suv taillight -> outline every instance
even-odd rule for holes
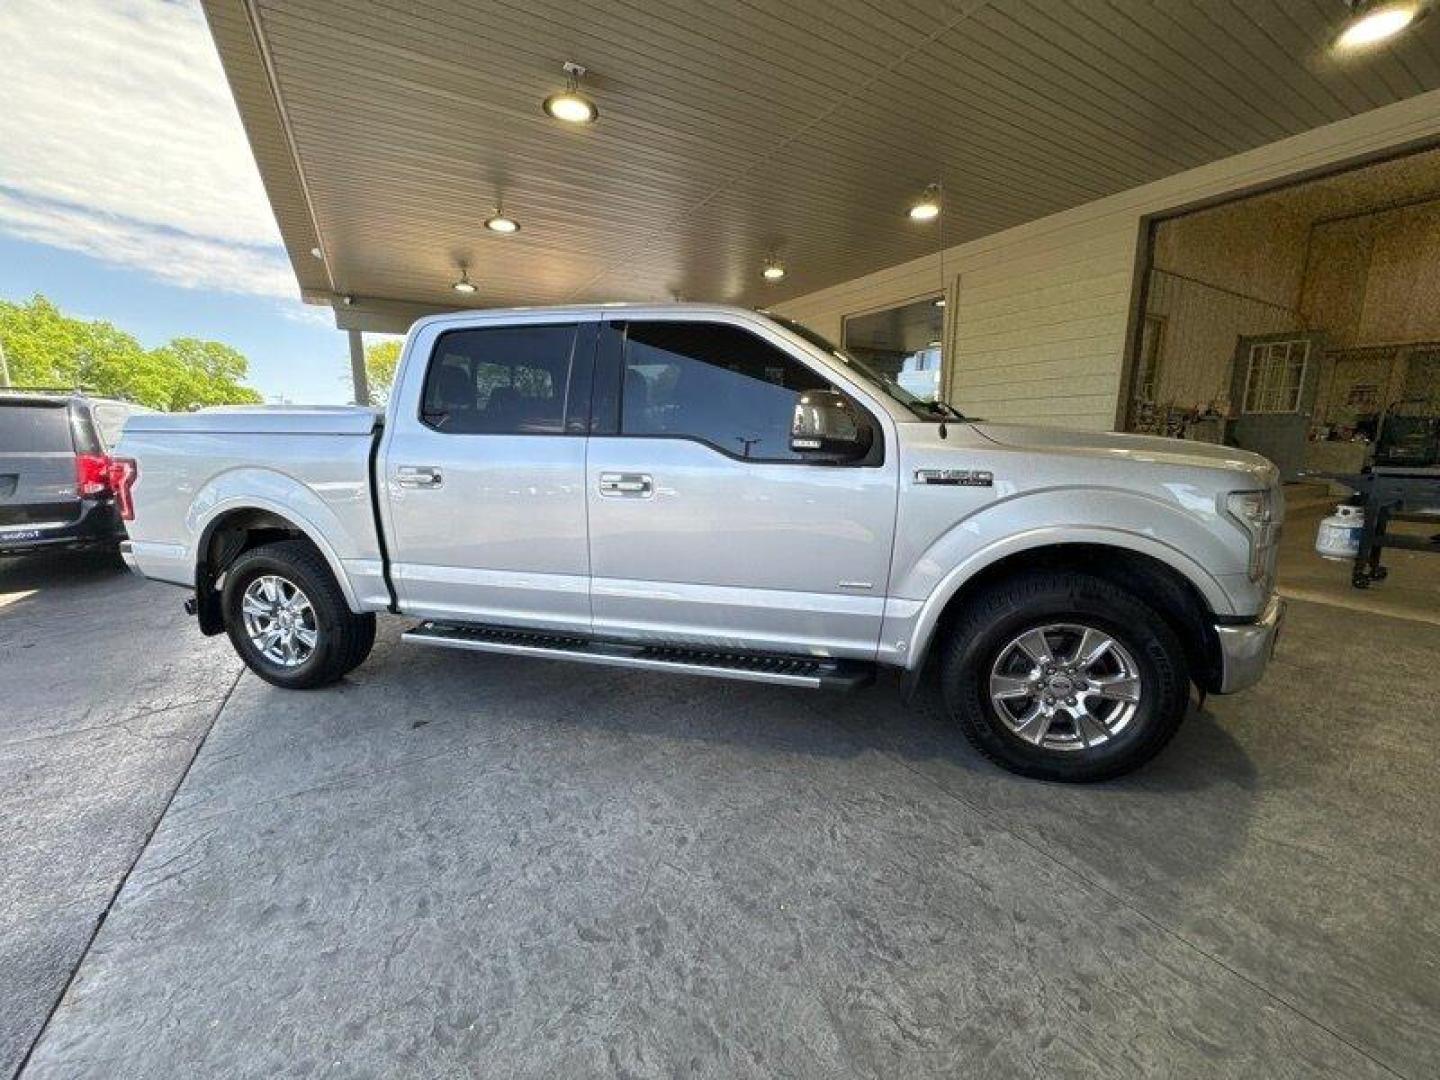
[[[113,491],[120,516],[125,521],[134,521],[134,506],[132,494],[132,488],[138,477],[138,464],[134,459],[116,458],[110,459],[107,477],[109,487]]]
[[[105,455],[95,454],[78,454],[75,459],[78,491],[82,499],[102,495],[111,491],[111,481],[112,459]]]

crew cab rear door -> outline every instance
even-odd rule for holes
[[[416,333],[377,461],[393,580],[403,612],[445,621],[493,624],[585,633],[590,629],[589,578],[584,474],[589,390],[597,319],[541,313],[534,319],[491,324],[429,324]]]

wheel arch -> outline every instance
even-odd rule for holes
[[[228,503],[215,509],[200,523],[195,548],[195,590],[197,614],[202,632],[211,635],[221,633],[224,627],[217,584],[227,569],[241,553],[263,544],[285,539],[302,541],[317,552],[325,562],[341,591],[350,610],[358,615],[361,611],[341,561],[318,528],[288,507],[276,507],[262,498]]]
[[[978,566],[958,568],[927,601],[915,621],[907,681],[912,687],[931,673],[936,646],[954,624],[970,599],[987,587],[1006,578],[1033,571],[1083,573],[1106,580],[1135,595],[1158,613],[1173,629],[1186,649],[1186,657],[1194,681],[1207,692],[1218,688],[1221,662],[1218,638],[1214,628],[1215,606],[1212,596],[1225,597],[1217,584],[1197,566],[1188,574],[1181,568],[1188,560],[1162,545],[1154,545],[1174,557],[1165,557],[1132,542],[1116,543],[1109,537],[1035,544],[997,553]]]

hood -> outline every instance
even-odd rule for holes
[[[1203,442],[1142,435],[1082,431],[1053,427],[979,422],[971,425],[979,434],[993,442],[1007,447],[1185,467],[1245,471],[1253,474],[1267,486],[1277,481],[1278,469],[1261,455],[1233,447]]]

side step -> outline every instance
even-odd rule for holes
[[[760,682],[816,689],[853,690],[874,680],[874,665],[858,661],[708,650],[699,648],[606,642],[545,632],[483,626],[445,624],[427,621],[401,635],[406,642],[450,648],[584,662],[605,665]]]

